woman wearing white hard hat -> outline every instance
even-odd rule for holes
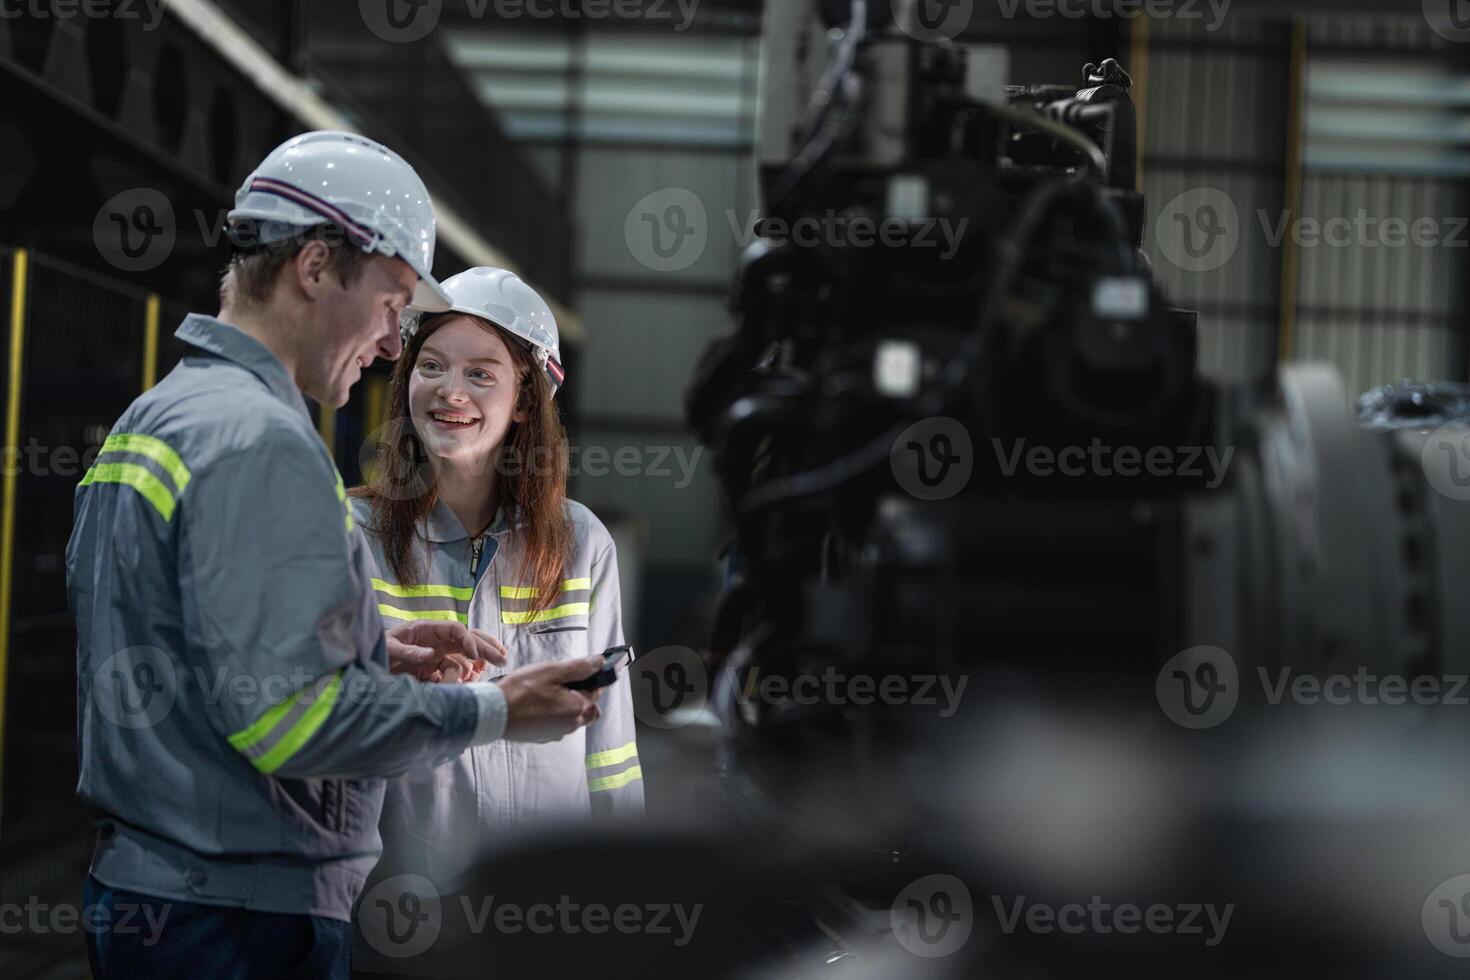
[[[384,623],[458,619],[500,642],[508,654],[507,670],[524,664],[581,657],[623,644],[616,551],[608,530],[588,508],[566,498],[567,441],[553,398],[563,380],[555,319],[545,301],[512,271],[478,266],[443,282],[453,306],[446,312],[428,313],[412,308],[403,316],[404,352],[395,366],[389,393],[389,432],[368,485],[352,491],[355,515],[366,530],[377,567],[373,581]],[[414,872],[444,884],[466,869],[483,847],[519,827],[544,826],[549,820],[642,814],[643,796],[629,683],[624,670],[600,698],[601,718],[588,728],[549,744],[511,746],[502,742],[470,750],[452,761],[411,772],[389,785],[381,826],[385,850],[375,877]]]

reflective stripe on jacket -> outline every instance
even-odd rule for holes
[[[190,348],[174,371],[125,410],[76,492],[74,528],[66,552],[68,591],[77,626],[79,793],[104,813],[92,874],[111,887],[185,901],[345,919],[379,851],[378,824],[385,776],[457,755],[472,742],[497,738],[504,729],[505,699],[499,691],[422,684],[390,673],[364,537],[354,526],[337,470],[311,423],[303,397],[279,361],[261,343],[218,319],[193,315],[176,332]]]
[[[602,690],[599,721],[550,744],[501,742],[476,747],[447,763],[418,767],[389,783],[382,821],[384,857],[373,878],[406,871],[446,884],[467,868],[482,848],[519,828],[544,828],[550,820],[642,814],[642,772],[637,753],[630,684],[625,670],[616,684]],[[502,511],[483,537],[476,574],[471,537],[446,504],[437,502],[412,557],[421,580],[411,587],[398,584],[371,529],[370,505],[365,498],[352,498],[354,517],[365,529],[375,563],[373,582],[381,615],[388,624],[421,619],[454,619],[498,637],[508,649],[508,670],[533,663],[582,657],[624,643],[615,542],[601,521],[582,503],[567,502],[577,543],[554,602],[544,611],[534,612],[534,585],[517,579],[521,557],[520,540]]]

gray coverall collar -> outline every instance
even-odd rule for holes
[[[470,535],[448,505],[441,499],[436,501],[426,520],[426,537],[428,541],[438,543],[449,543],[468,539]],[[494,536],[499,535],[511,529],[505,507],[499,507],[494,520],[485,533]]]
[[[303,395],[278,358],[263,344],[237,327],[215,317],[191,312],[175,332],[176,337],[186,343],[238,364],[255,374],[279,399],[294,407],[309,419],[310,415]]]

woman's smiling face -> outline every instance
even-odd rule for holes
[[[429,335],[418,352],[409,385],[409,408],[413,424],[429,456],[462,464],[490,463],[513,422],[524,421],[525,412],[516,409],[519,384],[516,362],[498,332],[465,315],[453,315]]]

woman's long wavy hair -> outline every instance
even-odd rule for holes
[[[523,551],[516,581],[537,587],[536,611],[548,608],[557,599],[564,569],[570,560],[575,538],[566,508],[567,438],[548,377],[535,362],[526,344],[485,319],[469,317],[473,322],[500,337],[511,354],[518,379],[517,408],[525,411],[525,422],[512,422],[500,452],[485,479],[494,481],[497,504],[510,520]],[[352,489],[352,495],[369,498],[374,526],[389,565],[399,584],[419,585],[420,572],[413,559],[413,545],[438,499],[434,475],[422,442],[409,415],[409,384],[420,350],[428,337],[460,312],[425,316],[396,364],[390,381],[387,423],[378,444],[376,463],[367,485]]]

